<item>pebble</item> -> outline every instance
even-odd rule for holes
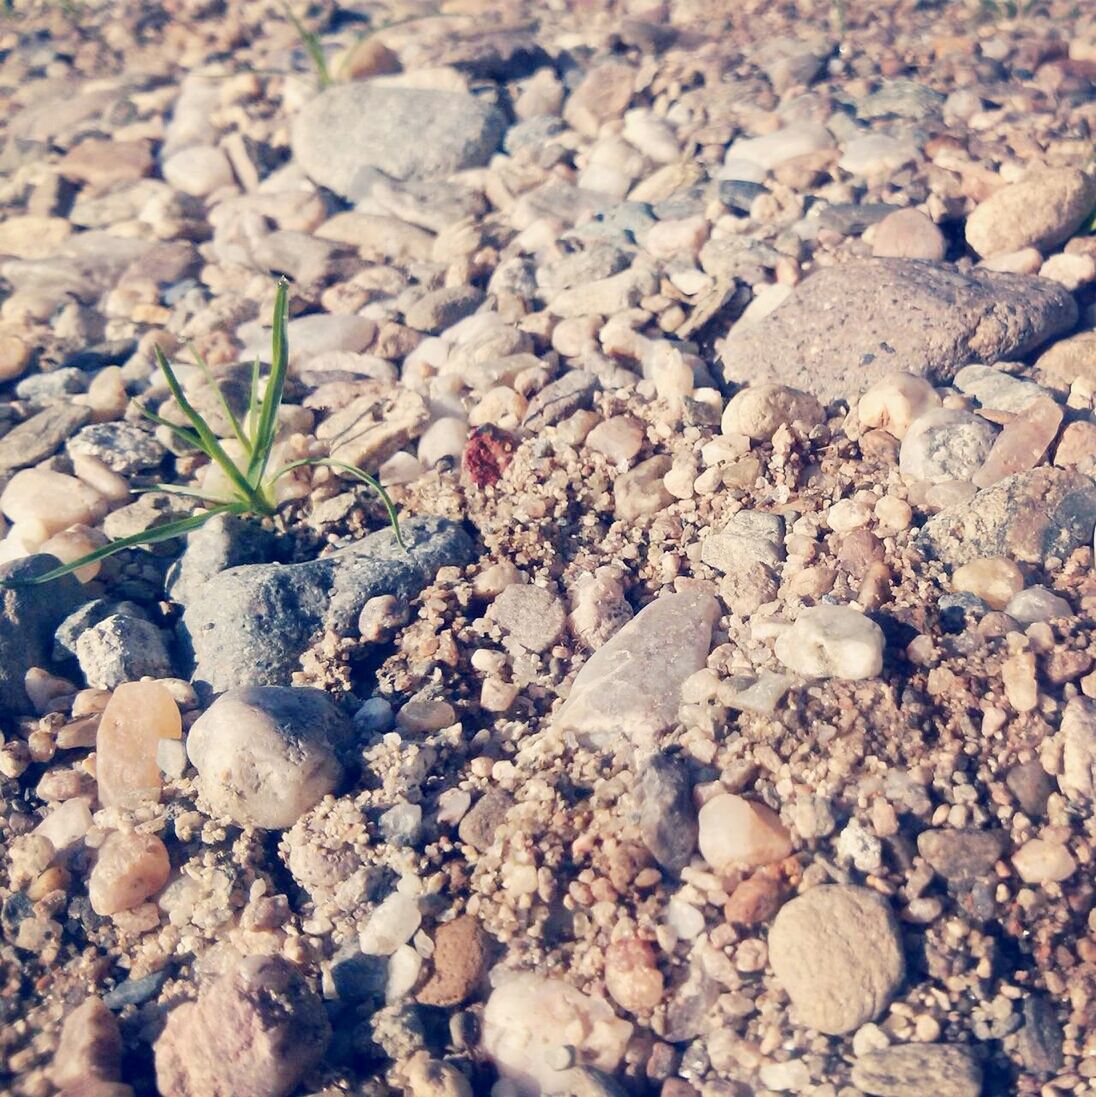
[[[167,882],[171,869],[168,853],[164,843],[156,835],[112,831],[100,847],[88,883],[88,893],[92,908],[98,915],[107,916],[131,909],[160,891]]]
[[[730,180],[741,179],[760,183],[767,172],[798,157],[811,153],[832,148],[835,144],[834,137],[825,126],[810,121],[791,124],[761,137],[736,139],[727,150],[720,178]],[[754,176],[759,168],[761,179]]]
[[[1062,770],[1058,777],[1058,783],[1061,790],[1068,799],[1080,803],[1096,800],[1096,702],[1086,697],[1075,697],[1067,703],[1061,721],[1060,734],[1062,745]]]
[[[978,879],[992,876],[994,868],[1009,846],[1008,835],[1002,830],[931,829],[922,832],[917,839],[918,852],[947,883],[960,887],[968,887]]]
[[[790,835],[775,812],[764,804],[728,793],[721,793],[706,802],[700,810],[698,843],[701,854],[717,873],[725,873],[738,869],[750,870],[780,861],[792,853]]]
[[[966,240],[979,256],[991,256],[1031,246],[1048,250],[1068,239],[1096,205],[1096,178],[1078,169],[1058,168],[1033,172],[1022,180],[1003,187],[981,203],[966,220]]]
[[[636,790],[639,807],[639,828],[641,840],[658,863],[669,872],[677,874],[688,865],[697,846],[699,824],[692,798],[692,789],[687,766],[682,759],[670,754],[661,753],[651,756],[640,770]]]
[[[836,678],[851,681],[877,677],[882,672],[885,641],[882,630],[864,614],[850,607],[819,605],[802,609],[794,623],[777,637],[775,649],[778,659],[793,672],[809,677]]]
[[[79,635],[76,646],[77,659],[88,685],[95,688],[112,689],[126,682],[134,682],[142,678],[166,678],[172,676],[172,664],[161,631],[147,620],[125,614],[111,614]]]
[[[1024,843],[1012,856],[1012,864],[1023,883],[1035,884],[1058,883],[1071,877],[1077,869],[1076,861],[1065,846],[1042,839],[1033,838]]]
[[[643,424],[633,416],[617,416],[604,420],[595,426],[586,439],[587,447],[619,465],[627,465],[642,449],[646,436]]]
[[[778,981],[790,997],[795,1014],[801,1023],[833,1036],[849,1032],[880,1015],[897,991],[906,973],[900,931],[887,901],[877,893],[864,888],[845,885],[817,886],[785,904],[777,915],[768,937],[770,963]]]
[[[567,699],[554,718],[554,727],[573,734],[582,744],[599,749],[616,749],[626,744],[650,742],[674,722],[681,700],[681,688],[686,679],[705,664],[711,643],[712,630],[719,616],[719,604],[709,593],[685,592],[664,595],[652,601],[595,653],[578,672]]]
[[[906,1044],[884,1048],[858,1055],[852,1069],[852,1083],[870,1097],[921,1097],[925,1092],[926,1080],[930,1078],[934,1094],[944,1097],[978,1097],[983,1091],[983,1073],[981,1064],[973,1049],[964,1046],[943,1044]]]
[[[761,383],[750,385],[735,395],[728,403],[721,420],[721,429],[724,435],[740,434],[756,441],[770,441],[780,427],[798,423],[808,430],[824,421],[824,413],[817,399],[808,393],[776,383]]]
[[[234,185],[235,178],[228,158],[221,149],[209,146],[191,146],[165,160],[162,166],[163,177],[176,190],[194,197],[207,197],[222,189]]]
[[[944,235],[931,219],[919,210],[910,208],[899,210],[889,214],[876,226],[872,236],[872,254],[877,257],[927,260],[939,262],[946,258],[947,242]]]
[[[953,590],[974,594],[994,610],[1005,610],[1014,596],[1024,589],[1024,574],[1015,562],[1002,556],[972,560],[956,569],[952,577]]]
[[[220,696],[193,724],[187,738],[187,755],[198,772],[200,790],[214,811],[240,825],[284,830],[338,786],[344,772],[338,753],[350,740],[351,723],[324,692],[312,689],[270,686],[233,689]]]
[[[414,936],[421,924],[421,913],[416,899],[397,890],[393,892],[374,909],[360,932],[359,942],[362,952],[367,955],[390,956]]]
[[[425,1005],[449,1007],[459,1005],[471,996],[480,982],[488,963],[487,940],[476,919],[469,915],[463,915],[438,927],[435,933],[431,975],[416,994],[416,1000]]]
[[[542,587],[527,584],[515,583],[506,587],[490,606],[486,616],[495,621],[507,636],[527,651],[544,652],[557,643],[564,631],[567,620],[566,611],[560,599],[552,592]]]
[[[186,1097],[228,1097],[250,1093],[258,1097],[288,1097],[309,1070],[323,1057],[331,1038],[331,1026],[322,1003],[295,967],[281,956],[252,956],[233,960],[223,973],[206,980],[196,1000],[176,1005],[167,1015],[166,1025],[153,1046],[158,1091]]]
[[[112,1083],[121,1079],[123,1045],[121,1032],[115,1016],[99,998],[92,996],[85,999],[75,1008],[66,1013],[59,1042],[48,1072],[50,1080],[60,1090],[77,1089],[97,1082]]]
[[[981,468],[973,475],[972,482],[979,488],[989,487],[1005,477],[1030,470],[1040,463],[1054,442],[1064,417],[1063,409],[1051,398],[1039,397],[1007,423],[996,439]]]
[[[115,688],[102,714],[96,736],[96,776],[100,803],[106,807],[114,806],[132,808],[145,801],[159,801],[162,779],[157,759],[158,745],[161,739],[181,739],[182,723],[178,707],[170,692],[159,682],[143,681],[122,684]]]
[[[924,413],[911,423],[903,440],[899,460],[900,471],[907,480],[934,484],[971,480],[984,464],[993,448],[998,433],[990,422],[968,412],[938,407]]]
[[[861,396],[857,406],[858,417],[863,427],[884,429],[900,441],[904,439],[912,423],[927,413],[939,407],[941,402],[938,394],[931,384],[923,378],[903,373],[887,374],[874,384]]]
[[[751,510],[735,512],[719,532],[707,535],[701,543],[701,561],[724,574],[757,564],[776,568],[785,558],[785,524],[782,516]]]

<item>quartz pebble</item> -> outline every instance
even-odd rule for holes
[[[25,524],[36,523],[42,532],[41,540],[72,526],[80,524],[92,524],[103,515],[105,509],[103,497],[90,486],[75,478],[62,473],[41,469],[24,469],[13,476],[0,495],[0,510],[15,523]]]
[[[946,254],[947,242],[942,232],[924,213],[915,209],[904,209],[888,214],[875,228],[872,238],[872,252],[875,256],[936,261],[944,260]]]
[[[1058,777],[1059,788],[1071,800],[1080,802],[1096,800],[1096,701],[1083,697],[1075,697],[1067,703],[1061,722],[1062,756],[1062,771]]]
[[[823,421],[824,415],[820,404],[814,396],[783,385],[771,383],[749,385],[731,399],[722,415],[721,428],[724,435],[740,434],[756,441],[769,441],[780,426],[796,423],[807,429]]]
[[[648,942],[635,938],[625,938],[612,943],[606,951],[605,973],[606,989],[610,997],[623,1009],[633,1013],[652,1009],[661,1002],[663,995],[663,977],[655,962],[655,951]]]
[[[389,956],[414,936],[422,922],[417,900],[399,891],[394,891],[374,909],[360,933],[360,947],[365,954]]]
[[[1057,883],[1066,880],[1073,875],[1077,867],[1076,861],[1065,846],[1042,839],[1034,838],[1026,842],[1013,854],[1012,862],[1017,873],[1025,883],[1034,884]]]
[[[902,442],[899,464],[902,475],[908,480],[937,484],[953,481],[971,480],[987,459],[993,447],[997,432],[989,422],[968,412],[944,408],[940,408],[923,413],[911,423]]]
[[[488,617],[497,623],[508,637],[527,651],[543,652],[552,647],[560,638],[566,625],[566,611],[560,599],[552,592],[542,587],[516,583],[507,587],[494,601],[488,611]]]
[[[108,835],[100,849],[88,883],[89,896],[93,910],[99,915],[111,915],[133,908],[162,889],[170,875],[170,863],[167,850],[162,841],[155,835],[115,831]]]
[[[99,1082],[108,1083],[119,1081],[121,1075],[123,1044],[118,1022],[114,1015],[98,997],[90,997],[66,1014],[59,1043],[49,1070],[50,1081],[63,1091],[89,1086],[89,1092],[96,1093],[90,1087]]]
[[[178,706],[168,690],[156,681],[144,681],[118,685],[101,716],[96,737],[96,773],[99,800],[105,806],[134,807],[142,801],[159,799],[162,779],[156,757],[160,739],[181,739],[182,724]]]
[[[857,414],[862,425],[886,430],[900,440],[904,439],[912,423],[928,411],[940,405],[940,398],[933,386],[923,378],[908,374],[899,373],[888,375],[876,382],[861,396],[857,406]]]
[[[782,860],[792,852],[791,837],[775,812],[764,804],[725,792],[707,801],[699,811],[699,850],[716,872],[723,873],[736,869],[750,870]]]
[[[883,668],[884,637],[881,628],[862,613],[849,607],[833,606],[814,606],[803,609],[792,626],[776,638],[776,655],[790,670],[809,677],[836,678],[854,680],[877,677]]]
[[[1024,574],[1014,560],[1002,557],[993,557],[969,561],[955,570],[952,577],[952,586],[955,591],[968,592],[978,597],[993,609],[1003,611],[1013,598],[1024,589]]]

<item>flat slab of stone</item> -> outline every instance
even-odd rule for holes
[[[712,630],[720,614],[719,604],[713,595],[692,591],[663,595],[648,605],[594,654],[576,676],[569,696],[555,717],[555,727],[574,734],[581,743],[599,750],[631,745],[647,745],[674,722],[681,700],[681,688],[686,678],[704,666],[710,649]]]
[[[217,692],[244,685],[289,685],[302,653],[322,629],[348,634],[354,627],[365,601],[382,594],[411,598],[433,578],[440,567],[467,564],[472,556],[472,541],[460,526],[443,518],[416,518],[400,525],[409,551],[402,551],[390,530],[379,531],[346,548],[316,560],[293,564],[252,564],[229,568],[212,576],[187,594],[180,637],[194,659],[193,679]]]
[[[314,181],[353,201],[367,195],[378,171],[398,180],[443,178],[466,168],[484,165],[499,145],[506,125],[501,113],[486,102],[461,92],[397,87],[378,87],[359,82],[328,89],[305,106],[294,122],[292,140],[294,157]]]
[[[720,348],[724,380],[736,384],[766,380],[792,385],[827,400],[855,397],[885,374],[901,370],[941,383],[950,380],[959,368],[971,362],[987,363],[1021,357],[1052,337],[1070,329],[1077,320],[1077,306],[1071,294],[1061,286],[1040,278],[976,270],[964,275],[950,266],[919,260],[877,258],[855,261],[817,271],[801,283],[785,303],[756,323],[730,332]]]

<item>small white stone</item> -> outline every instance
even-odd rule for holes
[[[449,458],[459,461],[463,452],[468,433],[468,425],[464,420],[454,417],[446,416],[435,421],[423,434],[419,441],[418,452],[419,461],[426,468],[433,468],[444,459]]]
[[[777,656],[786,667],[804,676],[858,680],[879,676],[883,667],[884,636],[880,627],[858,610],[843,606],[819,605],[803,609],[792,626],[777,637],[775,648]]]
[[[753,869],[782,860],[792,852],[792,846],[789,834],[776,813],[765,804],[728,793],[720,793],[705,803],[698,813],[699,825],[698,845],[701,853],[715,872],[721,873],[736,869]]]
[[[421,925],[421,916],[417,900],[395,890],[380,904],[373,911],[360,934],[360,946],[363,952],[369,955],[390,956],[413,937]]]
[[[423,960],[415,949],[405,944],[400,946],[392,953],[389,961],[386,988],[386,1003],[392,1004],[405,997],[414,988],[422,968]]]
[[[857,406],[858,417],[862,426],[884,429],[900,440],[904,437],[911,423],[926,411],[941,404],[940,398],[931,384],[924,379],[910,374],[894,373],[881,378],[862,395]]]
[[[1021,879],[1028,884],[1043,884],[1051,882],[1060,882],[1070,877],[1076,870],[1076,861],[1065,846],[1042,839],[1031,839],[1018,849],[1012,858],[1013,865]]]

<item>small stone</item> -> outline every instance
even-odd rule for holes
[[[998,433],[988,421],[968,412],[939,408],[924,413],[911,423],[902,443],[899,462],[900,471],[907,480],[935,484],[958,480],[970,480],[986,461]]]
[[[436,334],[452,326],[475,311],[483,301],[485,294],[474,286],[455,286],[431,291],[418,299],[406,312],[405,321],[411,329],[432,334]]]
[[[721,793],[706,802],[700,810],[698,843],[701,854],[718,874],[737,870],[750,870],[782,860],[792,852],[791,837],[775,812],[764,804],[728,793]]]
[[[978,1097],[982,1092],[982,1069],[980,1061],[971,1049],[957,1045],[935,1044],[908,1044],[889,1047],[859,1055],[852,1067],[852,1082],[859,1090],[874,1097],[923,1097],[927,1081],[937,1097]]]
[[[1058,1074],[1064,1064],[1063,1042],[1065,1037],[1062,1026],[1057,1017],[1055,1007],[1047,996],[1035,993],[1025,998],[1023,1006],[1024,1023],[1018,1035],[1018,1048],[1023,1064],[1027,1070],[1040,1075]]]
[[[202,986],[197,1001],[180,1003],[168,1013],[166,1025],[154,1045],[156,1080],[159,1091],[183,1097],[242,1097],[245,1093],[265,1097],[287,1097],[325,1053],[331,1037],[331,1027],[322,1003],[295,968],[281,956],[251,956],[234,961],[226,971]]]
[[[656,964],[655,951],[648,942],[635,938],[623,938],[612,943],[606,951],[605,966],[606,989],[610,997],[624,1010],[635,1013],[655,1008],[662,1000],[664,989],[663,977]]]
[[[114,1082],[121,1078],[122,1039],[118,1023],[114,1015],[98,997],[89,997],[65,1016],[60,1038],[49,1072],[50,1081],[61,1090],[81,1087],[91,1082]]]
[[[905,965],[899,928],[887,900],[870,889],[844,885],[816,886],[781,907],[768,937],[770,962],[777,979],[789,996],[800,1022],[827,1034],[840,1036],[881,1015],[905,977]]]
[[[103,916],[115,914],[133,908],[161,890],[167,881],[171,868],[167,850],[162,841],[155,835],[115,831],[108,835],[100,849],[89,879],[88,892],[92,908],[98,914]]]
[[[7,217],[0,226],[0,255],[12,256],[23,259],[42,259],[53,254],[61,243],[71,235],[72,227],[66,219],[59,217],[48,217],[27,215]]]
[[[820,605],[803,609],[792,626],[777,637],[776,655],[790,670],[808,677],[836,678],[854,680],[877,677],[882,672],[885,641],[882,629],[862,613],[849,607]]]
[[[481,980],[487,963],[486,938],[475,917],[464,915],[438,927],[434,935],[433,972],[416,996],[419,1002],[426,1005],[448,1007],[459,1005],[471,995]]]
[[[1037,378],[1053,390],[1066,394],[1075,382],[1082,381],[1092,388],[1096,383],[1096,331],[1084,331],[1054,343],[1034,362]]]
[[[1029,712],[1038,705],[1038,682],[1035,655],[1029,651],[1020,651],[1011,656],[1002,663],[1001,670],[1002,681],[1006,698],[1011,706],[1019,713]]]
[[[228,158],[222,149],[210,146],[191,146],[164,161],[162,169],[164,179],[177,190],[194,197],[206,197],[234,184],[235,178]]]
[[[434,468],[446,461],[455,462],[462,458],[468,438],[468,425],[466,421],[454,416],[443,416],[430,425],[420,438],[418,448],[418,458],[423,468]]]
[[[516,973],[494,989],[484,1009],[482,1046],[504,1078],[512,1082],[521,1093],[551,1091],[558,1078],[553,1052],[561,1044],[572,1043],[582,1062],[612,1075],[620,1064],[633,1030],[632,1024],[616,1017],[610,1005],[602,999],[586,995],[563,980],[527,973]]]
[[[729,146],[725,157],[724,168],[720,175],[721,179],[748,179],[761,182],[750,175],[741,173],[751,165],[761,168],[762,179],[767,172],[798,157],[834,147],[835,142],[833,136],[826,127],[814,122],[796,122],[763,136],[754,138],[740,137]]]
[[[641,451],[645,440],[645,430],[643,424],[634,417],[625,415],[613,417],[602,421],[591,431],[586,440],[587,447],[594,451],[603,455],[616,464],[625,466]]]
[[[640,770],[636,790],[639,807],[639,827],[641,839],[658,863],[669,872],[677,874],[689,863],[697,845],[698,823],[696,810],[693,805],[687,765],[674,755],[657,754],[652,756]]]
[[[871,133],[847,142],[838,165],[842,170],[854,175],[876,177],[894,172],[905,165],[917,160],[920,150],[917,144],[909,140],[878,133]]]
[[[1080,420],[1068,424],[1062,432],[1054,454],[1053,463],[1059,467],[1073,467],[1084,463],[1091,468],[1096,458],[1096,422]]]
[[[1096,800],[1096,701],[1083,697],[1075,697],[1067,703],[1061,722],[1062,758],[1062,771],[1058,777],[1058,784],[1062,792],[1073,802],[1083,802]]]
[[[5,335],[0,337],[0,382],[5,382],[17,379],[22,375],[31,359],[31,351],[29,346],[21,339],[15,336]]]
[[[632,469],[617,476],[613,486],[614,508],[615,517],[623,521],[632,521],[638,518],[658,513],[673,502],[673,498],[666,489],[662,481],[670,469],[673,460],[667,455],[658,455],[643,461]]]
[[[718,533],[708,534],[701,543],[701,561],[726,575],[755,564],[761,564],[767,567],[778,567],[786,555],[784,546],[785,524],[782,516],[744,509],[735,513]]]
[[[967,220],[966,238],[972,249],[981,256],[989,256],[1033,246],[1045,251],[1063,242],[1071,236],[1096,205],[1096,178],[1076,168],[1060,168],[1032,172],[1020,181],[1001,188],[979,205]]]
[[[375,908],[362,928],[359,941],[362,952],[368,955],[390,956],[414,936],[421,924],[421,913],[416,899],[399,891],[394,891]]]
[[[1040,464],[1056,438],[1064,416],[1063,408],[1050,398],[1043,397],[1034,401],[1008,423],[997,437],[981,468],[975,472],[972,481],[976,487],[985,488],[1008,476],[1029,470]]]
[[[1015,852],[1012,858],[1013,866],[1022,881],[1029,884],[1041,884],[1064,881],[1074,874],[1077,867],[1076,861],[1065,846],[1042,839],[1030,839]]]
[[[1053,786],[1050,778],[1037,759],[1029,762],[1014,766],[1006,773],[1006,783],[1025,814],[1037,819],[1045,813],[1049,798],[1053,791]]]
[[[37,468],[23,470],[15,474],[0,495],[0,510],[15,523],[38,523],[45,538],[77,524],[94,525],[105,511],[105,501],[97,491],[72,476]]]
[[[1096,280],[1096,257],[1089,255],[1059,253],[1048,258],[1040,267],[1039,277],[1057,282],[1071,292],[1076,292]]]
[[[545,652],[561,638],[566,626],[566,611],[560,599],[551,591],[535,585],[515,583],[505,588],[488,609],[487,616],[498,624],[506,635],[528,652]]]
[[[139,179],[150,173],[153,163],[148,143],[144,141],[126,141],[102,138],[87,138],[72,146],[56,165],[58,172],[67,178],[88,183],[98,187]]]
[[[1000,830],[969,830],[933,829],[922,832],[917,841],[918,853],[950,884],[965,888],[978,879],[991,876],[995,865],[1009,846],[1008,834]]]
[[[313,689],[251,686],[224,692],[192,726],[187,739],[187,753],[198,772],[199,787],[214,811],[241,825],[284,830],[338,786],[344,771],[338,754],[351,737],[351,723],[324,692]]]
[[[946,257],[947,242],[939,228],[920,210],[910,208],[898,210],[886,216],[875,228],[872,238],[872,252],[874,256],[941,261]]]
[[[673,723],[681,702],[681,688],[686,679],[704,666],[710,647],[712,630],[719,616],[719,604],[713,596],[696,592],[666,594],[654,600],[593,654],[574,679],[569,696],[554,718],[554,726],[575,735],[581,742],[600,749],[617,748],[627,742],[639,743],[651,740]]]
[[[458,835],[461,841],[484,853],[493,846],[496,835],[514,804],[513,798],[502,789],[492,788],[477,800],[460,822],[458,829]]]
[[[799,423],[807,430],[825,420],[821,405],[815,397],[787,386],[773,383],[750,384],[734,396],[728,404],[722,416],[721,429],[724,435],[740,434],[756,441],[769,441],[781,426]]]
[[[870,387],[861,397],[857,406],[858,419],[863,426],[885,430],[899,440],[904,439],[912,422],[940,405],[940,398],[933,386],[924,378],[905,373],[893,373],[885,376]]]
[[[625,596],[622,573],[619,568],[609,565],[580,575],[571,592],[571,612],[568,619],[571,630],[589,649],[596,650],[609,640],[633,617],[633,610]]]
[[[590,69],[568,97],[563,112],[564,119],[571,127],[587,137],[596,137],[602,122],[623,115],[632,97],[637,75],[635,69],[622,61],[611,60],[602,63]]]
[[[100,719],[96,739],[96,774],[99,800],[102,805],[132,808],[144,801],[159,801],[162,779],[157,760],[157,750],[160,739],[180,739],[182,735],[181,717],[176,703],[168,690],[157,681],[124,683],[116,688]]]
[[[450,703],[442,699],[420,699],[409,701],[401,707],[396,717],[396,722],[401,729],[412,734],[427,734],[452,726],[458,722],[456,711]]]
[[[1004,610],[1014,596],[1024,589],[1024,574],[1015,562],[1002,556],[972,560],[956,569],[952,577],[952,590],[974,594],[993,610]]]
[[[163,678],[172,676],[172,664],[161,633],[150,621],[124,614],[112,614],[82,633],[77,641],[76,651],[81,670],[89,686],[105,689],[113,689],[122,684],[146,677]]]

